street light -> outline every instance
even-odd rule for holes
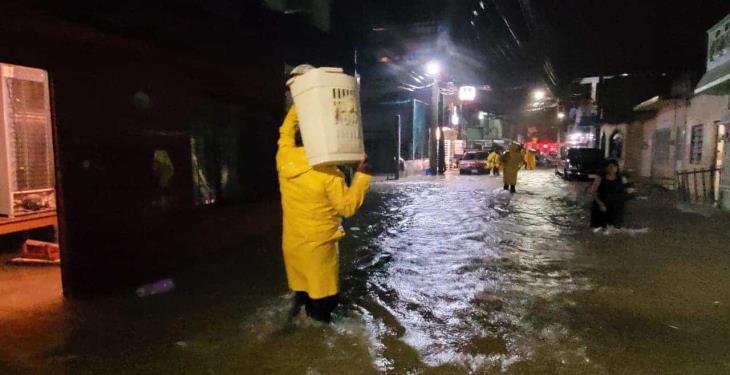
[[[557,118],[561,120],[565,118],[565,113],[561,112],[558,112],[557,114]]]
[[[546,95],[545,91],[540,89],[533,91],[533,99],[536,101],[540,101],[544,99]]]
[[[429,61],[426,65],[426,70],[427,74],[431,76],[438,76],[441,70],[441,67],[438,61],[432,60],[433,61]]]
[[[431,88],[432,96],[432,127],[434,136],[429,141],[429,160],[436,176],[438,175],[440,167],[439,150],[441,144],[440,123],[441,110],[440,106],[441,98],[439,83],[439,75],[441,71],[441,64],[436,60],[431,60],[426,63],[425,70],[428,76],[432,77],[433,83]]]

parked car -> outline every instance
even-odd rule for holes
[[[550,152],[545,152],[540,155],[542,156],[538,158],[538,166],[545,167],[554,167],[556,166],[558,162],[559,156],[557,151],[554,151]]]
[[[589,178],[590,175],[600,173],[605,161],[602,155],[602,150],[595,148],[566,148],[561,154],[556,166],[556,174],[561,175],[565,179],[570,179],[576,177],[585,178]]]
[[[459,161],[458,165],[460,174],[479,174],[488,173],[486,162],[488,152],[484,151],[467,151],[464,155]]]

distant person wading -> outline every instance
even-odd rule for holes
[[[502,155],[501,160],[503,167],[503,175],[504,189],[508,190],[512,193],[516,193],[516,187],[518,171],[524,165],[524,159],[521,150],[521,145],[514,143],[510,145],[508,152]]]
[[[486,161],[488,170],[488,173],[490,173],[494,176],[498,176],[500,175],[499,171],[501,167],[501,156],[498,149],[494,148],[489,154]]]
[[[524,159],[525,169],[529,170],[533,170],[536,169],[537,164],[537,160],[535,151],[530,149],[525,149]]]

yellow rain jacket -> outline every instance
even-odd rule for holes
[[[487,168],[491,170],[495,168],[499,168],[501,167],[501,163],[500,156],[498,153],[493,151],[488,156],[486,161],[487,165]]]
[[[152,168],[154,173],[158,179],[158,186],[161,188],[166,189],[169,187],[169,183],[174,174],[174,167],[170,157],[167,151],[163,150],[155,150],[153,156],[153,164]]]
[[[504,171],[503,176],[503,180],[505,185],[516,185],[517,181],[517,177],[518,171],[522,166],[524,162],[523,157],[520,151],[520,146],[516,144],[512,144],[509,148],[509,151],[502,156],[502,162]]]
[[[526,169],[531,170],[537,169],[536,168],[536,164],[537,162],[535,153],[531,150],[529,150],[529,149],[525,151],[525,161],[524,159]]]
[[[281,127],[276,158],[283,214],[283,226],[282,247],[289,288],[294,291],[306,291],[312,299],[318,299],[337,294],[339,290],[338,248],[337,241],[345,235],[341,225],[341,217],[351,217],[362,204],[372,177],[362,173],[356,173],[350,187],[346,185],[343,174],[334,166],[310,166],[307,160],[304,148],[295,146],[295,136],[298,119],[296,108],[292,105]]]

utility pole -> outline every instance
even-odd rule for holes
[[[434,81],[432,87],[432,105],[432,118],[429,136],[429,162],[431,170],[434,174],[438,174],[439,164],[438,152],[439,142],[437,135],[439,130],[440,118],[439,114],[440,110],[440,90],[438,78],[434,76]]]
[[[397,180],[399,179],[400,171],[401,146],[401,115],[399,114],[395,116],[396,123],[395,132],[396,130],[395,139],[396,143],[395,148],[395,157],[394,164],[395,168],[394,179]]]

